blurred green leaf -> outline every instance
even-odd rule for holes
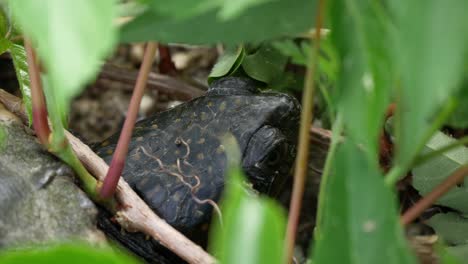
[[[441,107],[458,86],[463,71],[464,55],[467,49],[468,25],[466,21],[466,11],[468,7],[468,2],[463,0],[453,0],[448,5],[445,1],[431,0],[424,0],[412,1],[400,0],[389,2],[395,19],[396,29],[396,42],[395,57],[398,61],[401,77],[401,87],[398,92],[396,128],[397,149],[396,160],[398,164],[408,164],[424,146],[425,141],[432,129],[438,129],[432,123],[436,110]]]
[[[248,193],[245,188],[244,179],[240,169],[232,169],[229,174],[229,183],[225,192],[221,205],[223,223],[222,227],[214,218],[215,225],[211,233],[210,250],[222,264],[255,263],[283,263],[283,241],[285,232],[285,218],[284,213],[278,205],[266,198],[259,197],[255,197]]]
[[[0,7],[0,40],[6,38],[7,33],[9,30],[9,23],[7,18],[1,6]]]
[[[436,234],[440,236],[444,241],[446,243],[450,245],[460,245],[467,244],[468,240],[468,219],[456,213],[451,212],[443,214],[445,213],[436,214],[425,222],[429,225],[435,230]]]
[[[389,41],[390,23],[385,17],[383,9],[378,2],[368,1],[332,1],[330,5],[331,29],[330,40],[336,50],[339,61],[338,67],[339,71],[337,82],[337,91],[338,95],[337,111],[343,112],[343,118],[347,121],[345,125],[349,134],[353,141],[363,145],[369,158],[376,163],[378,159],[378,138],[381,132],[385,111],[388,105],[393,81],[395,76],[390,51],[391,42]]]
[[[61,107],[57,112],[49,110],[49,115],[59,115],[66,116],[71,98],[79,93],[86,83],[95,78],[101,62],[110,52],[114,46],[116,35],[116,30],[113,23],[117,13],[115,0],[85,0],[77,1],[45,0],[41,1],[31,0],[15,0],[8,2],[14,17],[26,35],[31,38],[44,65],[51,81],[50,88],[55,95]]]
[[[7,135],[6,131],[4,127],[0,125],[0,151],[4,149],[3,148],[5,145],[5,141],[6,141],[8,136]]]
[[[465,78],[460,89],[453,97],[457,101],[457,106],[455,110],[447,121],[446,125],[456,128],[463,129],[468,128],[468,78]]]
[[[310,49],[310,45],[298,45],[291,39],[286,39],[282,40],[272,41],[271,45],[278,50],[283,54],[286,56],[290,57],[292,63],[300,65],[305,66],[308,64],[308,54]]]
[[[436,249],[437,253],[440,257],[440,263],[443,264],[460,264],[463,262],[460,262],[460,258],[459,258],[451,252],[450,248],[452,248],[453,247],[448,248],[441,245],[436,245]]]
[[[8,40],[4,38],[0,38],[0,54],[4,53],[5,52],[10,48],[11,44],[12,43]]]
[[[240,0],[234,1],[228,0],[224,0],[218,15],[221,19],[228,20],[226,19],[231,19],[241,14],[247,9],[260,4],[271,1],[280,1],[278,0]]]
[[[438,156],[419,166],[415,167],[412,171],[414,188],[418,190],[420,194],[424,196],[431,191],[461,166],[468,163],[468,148],[461,146],[450,151]],[[468,199],[468,180],[465,178],[465,183],[459,186],[455,186],[446,193],[436,202],[437,204],[447,206],[457,210],[468,215],[468,203],[466,202]],[[444,147],[457,141],[441,132],[437,132],[425,146],[424,152],[431,152]]]
[[[140,262],[127,255],[113,250],[109,248],[97,248],[93,246],[82,244],[65,244],[61,245],[58,245],[21,250],[21,249],[3,252],[0,253],[0,263],[5,264],[22,264],[26,263],[45,264],[57,264],[68,263],[72,264],[91,263],[127,264],[135,264]]]
[[[245,51],[242,45],[234,49],[227,49],[223,54],[218,60],[212,69],[208,77],[208,82],[210,83],[214,80],[223,77],[227,76],[235,72],[240,66],[245,56]]]
[[[193,17],[216,9],[218,17],[224,20],[233,18],[241,13],[248,8],[269,1],[278,1],[276,0],[240,0],[236,1],[222,0],[200,0],[196,1],[186,0],[173,0],[164,2],[153,0],[144,0],[146,1],[141,1],[149,6],[154,12],[177,20],[181,20]]]
[[[328,80],[327,81],[332,84],[336,81],[338,72],[339,71],[338,56],[336,49],[328,37],[321,42],[321,49],[320,56],[318,62],[318,68],[323,75],[325,75]],[[305,43],[302,43],[302,49],[305,49],[307,47],[304,47]]]
[[[447,246],[446,251],[452,255],[452,256],[458,258],[456,259],[461,261],[457,262],[454,263],[464,263],[460,260],[464,260],[468,259],[468,244],[465,244],[461,245],[448,247]],[[443,264],[447,264],[445,263],[443,262]],[[445,260],[444,258],[443,260]]]
[[[321,217],[317,223],[313,253],[313,262],[322,264],[335,263],[361,264],[372,263],[393,263],[397,264],[410,263],[416,263],[415,258],[410,254],[399,222],[395,197],[389,188],[384,185],[383,176],[376,164],[370,163],[366,155],[360,147],[347,140],[337,146],[336,155],[331,166],[331,172],[324,182],[325,186],[320,190],[325,193],[324,200],[320,200]]]
[[[280,36],[295,35],[309,30],[313,25],[316,4],[316,0],[277,0],[265,2],[251,6],[250,4],[243,7],[240,14],[228,20],[224,20],[218,16],[217,10],[213,10],[182,20],[175,19],[166,15],[152,11],[146,12],[129,23],[123,26],[121,33],[121,40],[124,42],[133,42],[153,40],[164,42],[178,42],[196,44],[205,44],[221,42],[235,44],[247,42],[258,42]],[[240,5],[239,1],[233,1],[232,5]]]
[[[147,5],[145,5],[137,1],[133,1],[125,2],[120,1],[118,5],[117,6],[117,12],[119,17],[136,16],[142,14],[148,8]]]
[[[196,1],[186,0],[181,0],[161,1],[151,0],[146,2],[152,10],[156,13],[164,16],[169,17],[175,20],[181,20],[185,19],[202,14],[208,11],[212,10],[216,8],[222,4],[224,0],[200,0]]]
[[[252,54],[246,55],[242,63],[242,67],[248,76],[254,79],[268,84],[271,83],[277,79],[281,78],[284,72],[287,60],[287,57],[277,50],[268,44],[264,43]]]
[[[13,62],[15,69],[16,75],[19,85],[20,90],[22,95],[22,99],[29,119],[29,124],[32,124],[32,112],[31,97],[30,82],[28,70],[28,67],[25,50],[23,46],[18,44],[11,44],[9,49]]]

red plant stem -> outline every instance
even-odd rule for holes
[[[159,73],[169,75],[173,75],[178,72],[172,60],[170,50],[168,46],[166,45],[159,44],[158,47],[159,58],[160,60],[158,65]]]
[[[436,187],[427,195],[421,199],[403,214],[400,219],[402,224],[406,225],[410,223],[418,217],[422,212],[428,208],[437,201],[437,200],[454,186],[457,184],[462,182],[464,178],[468,173],[468,165],[464,165],[458,169],[447,178],[440,184]]]
[[[313,116],[314,77],[316,69],[316,61],[319,55],[321,31],[323,19],[325,3],[325,0],[319,0],[318,4],[317,13],[315,24],[316,32],[315,39],[311,45],[311,48],[313,52],[313,57],[310,57],[311,63],[308,67],[306,74],[306,78],[304,86],[304,91],[302,101],[302,110],[301,115],[298,145],[298,154],[295,165],[295,171],[293,188],[289,211],[285,245],[285,263],[291,263],[292,261],[293,253],[300,213],[300,209],[302,205],[302,199],[304,191],[305,180],[308,166],[310,132],[309,132]]]
[[[31,92],[32,110],[33,126],[37,136],[42,144],[46,146],[48,145],[49,141],[50,130],[47,117],[48,115],[44,96],[42,92],[42,83],[40,77],[40,72],[39,67],[36,60],[36,56],[29,39],[25,38],[24,43],[25,48],[27,57],[28,69],[30,80]]]
[[[106,199],[110,198],[114,194],[121,174],[124,168],[126,158],[128,151],[128,147],[138,113],[139,107],[144,91],[155,55],[157,44],[156,42],[149,42],[146,48],[143,60],[137,79],[134,91],[130,102],[126,119],[114,154],[111,163],[110,167],[100,191],[101,198]]]

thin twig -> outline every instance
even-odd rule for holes
[[[401,222],[403,225],[407,225],[417,218],[424,210],[428,208],[437,201],[437,200],[454,186],[459,183],[463,181],[464,177],[468,174],[468,165],[464,165],[458,169],[451,175],[441,183],[437,186],[427,195],[421,199],[404,213],[401,217]]]
[[[122,206],[121,211],[117,212],[116,217],[117,222],[129,232],[141,232],[148,235],[158,241],[164,246],[176,254],[189,263],[205,264],[216,263],[216,259],[203,250],[202,248],[191,241],[154,213],[148,206],[133,190],[124,179],[120,179],[117,186],[116,197]],[[99,180],[104,180],[107,171],[109,167],[104,160],[97,155],[86,145],[66,130],[65,134],[76,155],[88,170],[94,176]],[[21,118],[24,124],[28,124],[29,121],[24,108],[20,99],[0,89],[0,102],[4,104],[7,109]]]
[[[149,42],[146,48],[143,60],[129,106],[127,115],[113,156],[109,170],[100,191],[100,196],[105,199],[110,198],[114,193],[119,179],[124,167],[129,145],[135,122],[137,118],[139,107],[144,91],[150,70],[154,60],[156,51],[158,44],[155,42]]]
[[[313,55],[310,59],[310,64],[307,69],[302,100],[301,124],[299,133],[298,148],[298,154],[295,165],[295,171],[293,189],[289,213],[285,244],[285,263],[291,263],[292,259],[296,235],[305,183],[305,177],[307,170],[309,152],[310,128],[313,116],[314,77],[316,69],[316,61],[319,56],[319,54],[321,31],[323,20],[325,0],[319,0],[315,25],[316,29],[316,40],[312,41],[311,46],[311,50]]]

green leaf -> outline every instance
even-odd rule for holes
[[[271,44],[272,46],[281,52],[286,56],[290,57],[292,63],[304,66],[308,66],[308,53],[310,49],[310,45],[305,45],[305,49],[301,46],[296,44],[292,39],[284,39],[286,40],[281,40],[273,41]]]
[[[396,128],[397,149],[396,160],[398,164],[408,164],[424,146],[425,141],[430,137],[430,131],[437,129],[432,123],[436,110],[441,107],[458,86],[464,69],[463,65],[467,46],[467,34],[466,11],[468,7],[468,2],[463,0],[453,0],[448,5],[445,1],[431,0],[424,0],[412,1],[400,0],[389,2],[394,12],[396,27],[396,44],[395,57],[398,61],[401,77],[401,87],[398,92]]]
[[[222,6],[221,4],[221,9],[218,14],[220,18],[225,20],[234,18],[234,17],[238,16],[247,9],[260,4],[271,1],[279,1],[277,0],[238,0],[236,1],[224,0]]]
[[[32,124],[32,110],[31,97],[30,82],[28,70],[28,67],[25,50],[23,46],[18,44],[11,44],[11,47],[9,49],[13,62],[15,69],[16,75],[19,85],[20,90],[22,95],[22,99],[29,119],[29,124]]]
[[[395,197],[388,187],[384,186],[383,177],[379,168],[368,160],[367,156],[360,147],[347,140],[337,146],[336,155],[330,167],[331,171],[321,190],[326,194],[320,202],[320,210],[322,216],[317,224],[313,252],[313,262],[322,264],[335,263],[361,264],[372,263],[393,263],[397,264],[410,263],[416,263],[415,258],[410,254],[399,222]]]
[[[273,0],[241,0],[237,1],[219,0],[200,0],[196,1],[186,0],[173,0],[164,2],[153,0],[146,1],[146,2],[154,12],[177,20],[181,20],[200,15],[212,10],[216,10],[218,17],[224,20],[230,19],[238,15],[250,7],[269,1],[275,1]]]
[[[1,124],[0,127],[0,151],[3,150],[4,147],[7,139],[8,137],[7,133],[5,129]]]
[[[417,167],[412,170],[413,180],[413,185],[419,192],[423,196],[431,191],[461,166],[468,163],[468,148],[461,146],[448,152],[444,153]],[[465,179],[465,184],[459,186],[455,186],[441,197],[437,202],[438,204],[450,207],[468,215],[468,203],[466,202],[468,199],[468,180]],[[437,132],[426,145],[424,152],[430,152],[435,151],[456,141],[456,140],[448,136],[441,132]]]
[[[295,35],[309,30],[313,25],[316,4],[316,0],[276,0],[274,1],[262,2],[242,11],[239,15],[228,20],[224,20],[218,16],[217,10],[212,10],[183,20],[177,19],[152,11],[148,11],[129,23],[123,26],[121,33],[121,40],[124,42],[133,42],[153,40],[164,42],[177,42],[197,44],[204,44],[221,42],[235,44],[246,42],[258,42],[280,36]]]
[[[222,4],[224,0],[200,0],[196,1],[186,0],[175,0],[160,2],[162,1],[151,0],[153,1],[147,1],[150,7],[155,13],[160,14],[164,16],[170,17],[175,20],[181,20],[185,19],[205,13],[216,8]]]
[[[468,128],[468,80],[466,77],[462,84],[462,87],[460,87],[460,91],[456,93],[453,97],[456,101],[457,102],[457,106],[455,110],[447,121],[446,124],[452,127],[462,129]]]
[[[436,249],[437,253],[440,257],[440,263],[443,264],[459,264],[463,263],[459,260],[461,259],[465,259],[463,258],[458,258],[457,255],[456,255],[451,252],[453,248],[454,247],[445,247],[441,245],[436,245]]]
[[[339,68],[340,70],[337,81],[338,102],[337,106],[339,111],[343,113],[343,118],[347,121],[345,125],[350,137],[357,143],[362,144],[371,160],[377,163],[378,138],[381,132],[384,114],[388,104],[393,81],[395,76],[390,51],[390,40],[389,42],[390,25],[388,20],[384,19],[384,14],[379,2],[367,1],[334,1],[330,3],[331,29],[331,39],[337,52],[340,63]]]
[[[218,60],[212,69],[208,77],[208,82],[210,83],[214,80],[223,77],[227,76],[235,72],[240,66],[245,56],[245,51],[243,47],[244,46],[240,46],[235,49],[227,49],[224,53]]]
[[[11,46],[11,42],[8,40],[4,38],[0,38],[0,54],[2,54],[7,51],[10,47]]]
[[[462,245],[455,246],[449,247],[447,247],[446,251],[447,251],[453,255],[453,257],[456,257],[459,262],[454,262],[457,263],[464,263],[460,260],[464,260],[468,259],[468,244],[464,244]],[[443,262],[443,264],[447,264],[445,263]]]
[[[1,6],[0,7],[0,40],[5,38],[9,29],[9,23],[7,18]]]
[[[25,263],[46,264],[57,264],[68,263],[72,264],[87,263],[99,263],[122,264],[133,264],[140,263],[128,255],[109,249],[111,248],[97,248],[93,246],[77,243],[79,244],[69,244],[57,245],[39,248],[20,250],[8,251],[0,253],[0,263],[5,264],[21,264]]]
[[[284,213],[279,206],[269,199],[260,197],[254,197],[248,194],[244,188],[242,171],[240,169],[230,170],[229,177],[230,180],[221,205],[223,220],[222,227],[217,221],[212,232],[210,247],[211,251],[218,259],[222,264],[255,263],[283,263],[283,242],[285,226],[285,218]]]
[[[57,114],[64,115],[68,114],[69,101],[83,89],[85,84],[95,78],[101,62],[111,51],[115,43],[116,31],[113,21],[116,16],[116,0],[85,0],[77,1],[45,0],[41,1],[31,0],[14,0],[9,2],[14,17],[25,34],[32,39],[33,43],[38,47],[37,51],[51,81],[51,88],[60,104],[61,108],[59,112],[49,112],[50,116]]]
[[[287,60],[287,57],[277,50],[270,45],[264,43],[259,47],[255,53],[251,54],[245,56],[242,63],[242,67],[247,75],[252,78],[259,81],[269,84],[276,80],[281,78],[283,75]]]
[[[449,212],[444,214],[437,214],[430,218],[427,222],[443,240],[447,243],[451,245],[458,245],[467,244],[468,232],[468,219],[456,213]]]

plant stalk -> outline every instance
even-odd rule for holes
[[[40,71],[37,63],[36,56],[29,39],[25,38],[24,44],[27,56],[28,70],[30,78],[31,90],[32,113],[33,119],[33,127],[40,142],[47,148],[49,144],[49,137],[51,132],[48,124],[46,103],[44,97],[40,75]]]
[[[100,190],[100,197],[103,199],[108,199],[114,195],[121,174],[124,168],[126,157],[128,152],[128,148],[137,116],[140,104],[148,78],[149,73],[154,60],[157,47],[158,46],[156,42],[149,42],[146,47],[143,60],[129,106],[127,116],[119,138],[115,152],[113,156],[109,170],[104,180],[104,182]]]
[[[298,145],[298,151],[295,165],[295,169],[293,189],[291,200],[286,234],[285,257],[285,263],[291,263],[292,261],[294,247],[303,195],[306,175],[308,166],[309,146],[310,135],[309,131],[313,117],[314,76],[316,71],[317,64],[316,62],[319,56],[320,40],[324,14],[325,0],[319,0],[318,4],[317,13],[315,24],[316,31],[315,40],[311,42],[311,50],[310,54],[313,54],[308,65],[304,87],[304,92],[302,98],[302,107]]]

